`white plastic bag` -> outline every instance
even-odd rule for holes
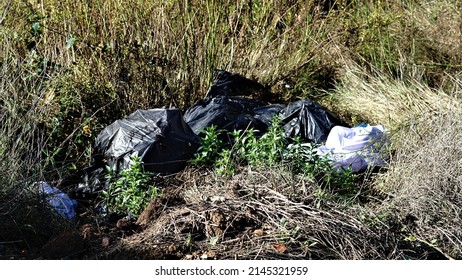
[[[389,143],[385,128],[381,125],[374,126],[366,125],[356,126],[358,127],[349,128],[340,126],[336,126],[331,129],[325,144],[319,148],[317,154],[321,156],[327,156],[330,160],[335,169],[344,169],[351,168],[353,172],[357,172],[373,166],[381,166],[385,165],[388,158],[385,145]]]

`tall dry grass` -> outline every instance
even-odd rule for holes
[[[332,91],[331,98],[332,105],[340,112],[347,112],[352,115],[350,122],[366,121],[373,123],[380,123],[391,129],[396,128],[405,123],[411,118],[419,117],[424,114],[430,116],[435,113],[445,112],[460,105],[460,76],[447,76],[446,78],[452,85],[452,91],[448,92],[442,88],[432,88],[422,80],[422,76],[419,70],[412,66],[404,66],[399,76],[376,69],[372,72],[361,67],[354,63],[353,64],[347,63],[351,64],[345,67],[343,75],[335,90]]]
[[[119,1],[50,1],[31,2],[12,1],[3,25],[16,32],[26,46],[34,40],[35,48],[40,53],[50,49],[54,53],[48,60],[77,70],[79,75],[98,77],[98,83],[111,84],[115,88],[119,98],[129,99],[125,105],[129,111],[140,106],[171,106],[184,107],[203,96],[210,82],[213,68],[231,70],[264,82],[270,82],[309,62],[320,48],[326,36],[326,25],[318,24],[319,15],[314,12],[315,1],[287,3],[272,1],[261,2],[233,1]],[[28,34],[33,23],[40,25],[40,32],[33,38]],[[23,56],[29,51],[22,45]]]
[[[52,164],[44,152],[50,139],[44,132],[43,127],[40,123],[47,118],[47,106],[39,101],[46,95],[48,80],[31,76],[30,66],[18,57],[13,46],[14,42],[6,38],[5,34],[0,33],[2,44],[0,44],[1,61],[0,70],[0,119],[0,243],[0,255],[2,259],[18,256],[20,251],[29,253],[45,244],[49,237],[63,229],[61,220],[55,218],[33,186],[35,182],[45,180],[49,177],[46,167]],[[54,72],[49,72],[50,77],[54,76]]]
[[[31,173],[27,170],[40,170],[39,165],[43,155],[41,154],[45,140],[45,136],[39,131],[38,126],[44,110],[41,109],[38,100],[44,95],[43,86],[43,81],[32,79],[26,79],[28,70],[11,52],[11,42],[7,40],[2,40],[3,44],[0,46],[0,50],[5,56],[0,69],[0,74],[2,78],[0,81],[0,95],[1,109],[0,119],[2,124],[0,128],[0,165],[1,179],[3,184],[15,184],[26,181]]]
[[[403,217],[411,217],[415,220],[409,228],[405,229],[408,239],[432,245],[449,257],[460,259],[462,255],[462,237],[460,233],[460,215],[462,208],[462,198],[460,189],[462,174],[461,164],[462,152],[460,139],[462,135],[460,119],[461,110],[459,106],[430,115],[423,115],[412,120],[406,127],[401,129],[396,140],[397,149],[389,170],[381,179],[376,182],[378,186],[391,194],[391,198],[383,206]]]

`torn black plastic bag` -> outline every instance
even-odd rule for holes
[[[288,104],[281,114],[281,122],[284,126],[285,133],[285,137],[293,139],[299,137],[302,142],[314,142],[319,144],[325,142],[330,131],[335,125],[344,125],[326,109],[314,101],[308,100],[300,100],[295,102]]]
[[[99,192],[106,188],[109,182],[105,178],[105,170],[104,163],[100,162],[99,165],[94,165],[80,170],[74,174],[64,179],[60,186],[61,188],[69,189],[69,197],[80,200],[90,200],[96,198]]]
[[[104,129],[98,136],[95,144],[96,162],[103,160],[107,161],[106,164],[117,171],[128,168],[130,164],[130,158],[135,156],[140,158],[144,165],[145,170],[151,172],[164,174],[173,173],[182,170],[186,165],[187,161],[192,158],[200,145],[200,139],[184,121],[181,112],[177,109],[151,109],[149,110],[137,110],[125,119],[116,121]]]
[[[206,98],[211,98],[219,96],[244,96],[249,97],[251,96],[256,97],[259,99],[268,99],[271,95],[269,90],[268,90],[261,84],[256,81],[248,79],[238,74],[234,74],[223,70],[215,70],[212,84],[209,89],[206,95]]]
[[[217,96],[213,98],[207,98],[199,101],[185,112],[184,117],[186,122],[196,134],[200,135],[203,130],[210,126],[214,125],[219,130],[227,132],[232,132],[236,130],[244,131],[248,129],[253,129],[257,131],[257,135],[265,133],[270,125],[272,117],[280,112],[284,105],[271,105],[259,100],[236,97]],[[222,140],[229,141],[224,136]]]

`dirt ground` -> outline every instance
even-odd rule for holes
[[[194,260],[207,259],[355,259],[446,259],[445,255],[427,244],[405,239],[403,228],[411,229],[416,226],[414,216],[389,215],[386,219],[378,220],[366,196],[373,196],[377,199],[377,194],[363,192],[363,198],[357,200],[355,205],[338,204],[331,201],[321,201],[316,193],[316,186],[305,179],[272,170],[243,170],[230,178],[219,178],[204,170],[190,169],[162,181],[162,196],[151,201],[137,220],[130,220],[122,214],[100,215],[92,202],[79,203],[77,222],[50,233],[34,243],[31,238],[25,242],[1,242],[0,251],[3,259],[117,259]]]

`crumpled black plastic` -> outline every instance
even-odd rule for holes
[[[230,132],[237,130],[243,131],[251,128],[263,132],[267,131],[268,124],[265,118],[259,116],[256,111],[259,108],[267,106],[267,103],[259,100],[239,97],[218,96],[213,98],[208,98],[200,100],[185,112],[184,117],[185,121],[198,136],[206,128],[213,125],[219,130]]]
[[[135,156],[140,158],[144,165],[144,170],[155,173],[173,173],[179,171],[185,167],[188,160],[190,160],[200,145],[200,139],[184,121],[181,112],[177,109],[151,109],[147,110],[137,110],[126,118],[115,122],[108,126],[97,136],[95,144],[95,161],[100,162],[105,161],[107,165],[116,170],[128,168],[130,164],[130,158]]]
[[[311,100],[299,100],[287,105],[281,113],[281,123],[284,127],[285,137],[293,139],[299,137],[302,142],[314,142],[319,144],[325,142],[330,131],[335,125],[344,125],[336,117],[321,105]]]
[[[271,94],[269,90],[267,89],[261,84],[256,81],[247,78],[238,74],[232,73],[222,70],[215,70],[213,74],[214,76],[212,83],[208,91],[207,90],[206,98],[211,98],[219,96],[231,96],[252,97],[257,98],[261,100],[265,100],[269,98]]]

